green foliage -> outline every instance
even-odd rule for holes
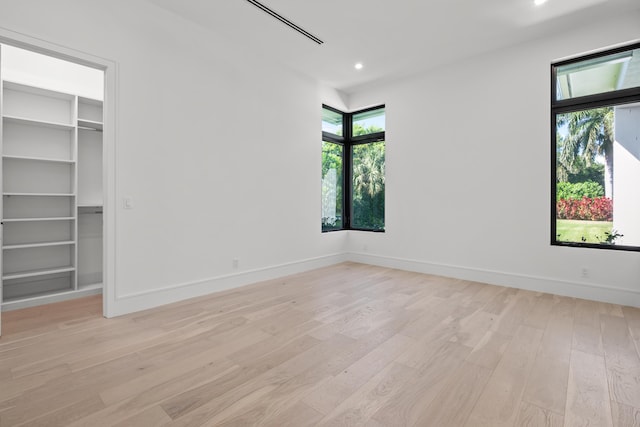
[[[343,197],[343,147],[338,144],[323,141],[322,148],[322,179],[326,177],[330,170],[335,169],[337,176],[335,192],[336,202],[336,219],[332,220],[328,218],[323,218],[323,229],[342,228]],[[323,197],[325,196],[323,191]]]
[[[567,138],[563,139],[559,145],[562,147],[560,160],[564,163],[574,167],[574,159],[581,157],[587,166],[591,164],[597,155],[609,155],[613,147],[613,124],[614,116],[612,107],[606,107],[566,113],[558,116],[557,122],[558,126],[568,125],[569,133]]]
[[[604,184],[604,174],[599,174],[601,167],[596,165],[595,159],[599,156],[604,157],[605,161],[602,171],[606,168],[609,173],[609,180],[608,185],[612,186],[613,167],[614,115],[613,107],[604,107],[561,114],[557,116],[557,129],[566,126],[569,134],[564,138],[557,132],[557,166],[556,175],[558,181],[580,182],[586,180],[590,180]]]
[[[573,183],[569,182],[558,182],[556,185],[556,190],[557,200],[577,199],[581,199],[584,197],[591,198],[595,198],[604,196],[604,189],[602,185],[596,182],[590,181]]]
[[[384,230],[385,188],[385,144],[383,141],[353,146],[353,212],[352,225],[357,228]]]
[[[613,229],[611,232],[605,231],[604,234],[605,235],[604,240],[600,243],[613,245],[616,244],[616,240],[624,236],[624,235],[619,233],[617,230]]]
[[[343,147],[338,144],[327,142],[323,142],[322,149],[322,175],[323,177],[327,174],[330,169],[337,169],[339,173],[339,180],[341,180],[341,175],[343,156]]]
[[[352,227],[376,230],[384,230],[385,186],[385,141],[375,142],[352,146]],[[338,144],[324,141],[322,155],[322,173],[323,179],[332,168],[337,170],[336,212],[340,219],[334,224],[330,224],[323,218],[323,230],[335,229],[341,227],[343,189],[341,184],[343,179],[343,146]],[[366,135],[384,131],[374,126],[364,127],[355,122],[352,131],[352,136]]]
[[[575,173],[568,173],[568,182],[573,183],[580,183],[590,181],[600,184],[604,189],[604,165],[600,163],[593,163],[588,166],[585,163],[580,157],[575,162],[576,167],[575,169]]]
[[[354,123],[353,126],[352,132],[352,136],[357,137],[355,136],[367,135],[373,133],[381,132],[385,129],[379,128],[377,127],[372,125],[368,127],[364,127],[358,123]]]

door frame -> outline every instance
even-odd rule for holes
[[[118,67],[115,61],[90,54],[22,34],[0,27],[0,43],[13,46],[104,71],[103,130],[103,283],[102,291],[103,309],[103,317],[113,317],[116,297],[115,288],[116,220],[116,147],[117,75]]]

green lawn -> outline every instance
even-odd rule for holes
[[[605,232],[612,232],[612,222],[602,221],[563,220],[559,219],[557,221],[556,233],[558,241],[577,242],[583,242],[582,237],[586,238],[586,243],[600,243],[606,239],[606,236]]]

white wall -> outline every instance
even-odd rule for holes
[[[473,58],[389,85],[368,88],[350,95],[349,107],[353,109],[377,103],[387,104],[386,234],[349,232],[349,247],[355,260],[482,281],[640,306],[640,253],[550,246],[550,63],[557,59],[637,38],[640,14],[636,13],[615,20],[548,36],[533,42]],[[588,268],[588,277],[582,277],[582,268]]]
[[[619,239],[620,244],[640,246],[640,188],[638,184],[640,180],[640,142],[637,138],[640,134],[640,105],[634,104],[633,106],[615,107],[615,138],[613,156],[614,161],[613,180],[614,210],[613,229],[624,235]]]
[[[139,0],[98,1],[94,0],[13,0],[0,2],[0,28],[115,61],[117,68],[116,224],[115,297],[109,316],[342,260],[345,234],[321,235],[320,198],[321,173],[319,133],[321,124],[321,95],[333,92],[320,87],[313,81],[271,63],[179,18]],[[132,197],[135,209],[123,211],[121,201],[124,196]],[[239,259],[239,269],[233,269],[233,258]]]

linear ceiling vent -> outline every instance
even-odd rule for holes
[[[247,0],[247,1],[266,13],[283,23],[309,39],[320,45],[324,43],[323,41],[309,32],[294,23],[276,12],[268,7],[255,0]]]

